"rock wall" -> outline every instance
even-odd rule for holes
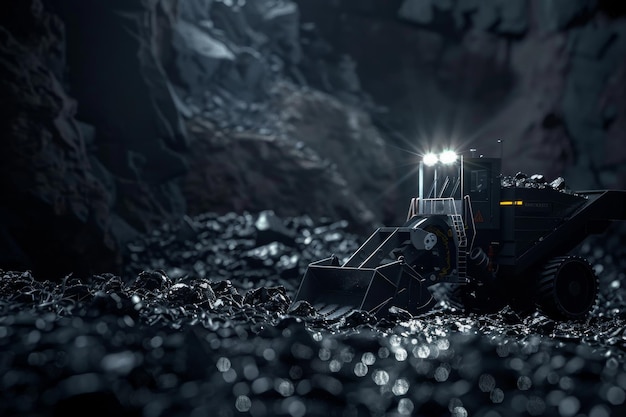
[[[374,114],[382,129],[393,132],[400,147],[419,153],[431,147],[453,146],[463,149],[476,148],[479,153],[491,156],[503,154],[505,171],[543,172],[548,178],[563,174],[574,188],[624,187],[626,183],[626,147],[624,143],[626,28],[626,8],[623,2],[586,0],[444,1],[429,0],[317,2],[313,0],[298,0],[304,25],[314,25],[322,38],[339,53],[349,54],[355,61],[363,89],[372,95],[376,103],[387,108],[389,112]],[[503,150],[497,144],[497,140],[503,140]]]
[[[32,269],[48,276],[117,270],[119,255],[128,240],[167,221],[182,219],[185,213],[205,211],[258,211],[270,208],[281,214],[309,214],[314,217],[347,218],[355,230],[367,231],[390,214],[392,194],[380,195],[392,180],[390,160],[381,137],[362,109],[306,88],[306,81],[297,66],[301,61],[299,10],[294,2],[175,1],[31,0],[3,4],[0,26],[2,36],[3,112],[3,195],[12,197],[2,202],[0,235],[3,267]],[[332,123],[332,129],[320,133],[315,126]],[[330,132],[334,139],[318,138]]]
[[[0,208],[0,261],[3,267],[45,269],[52,275],[68,273],[67,265],[71,264],[77,273],[86,273],[92,268],[113,268],[119,260],[114,238],[108,226],[112,196],[95,175],[88,156],[82,131],[75,117],[77,102],[67,94],[56,75],[62,69],[64,28],[59,19],[43,11],[37,2],[14,2],[1,15],[5,18],[12,16],[21,20],[8,20],[0,29],[0,128],[2,134],[0,156],[0,179],[2,200]],[[20,26],[21,21],[31,26]]]
[[[31,268],[59,276],[72,271],[96,272],[121,268],[117,260],[127,241],[165,222],[177,221],[187,213],[274,210],[281,216],[307,215],[348,220],[354,230],[365,234],[378,224],[400,224],[407,199],[414,193],[416,160],[428,149],[451,146],[492,156],[503,154],[505,172],[543,172],[548,178],[564,174],[573,188],[626,187],[626,149],[623,145],[626,117],[626,10],[620,1],[602,0],[456,0],[278,0],[11,0],[0,5],[0,64],[2,103],[2,196],[0,220],[0,265]]]

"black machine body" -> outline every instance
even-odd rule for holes
[[[521,175],[503,178],[501,174],[501,160],[497,158],[459,158],[450,164],[433,163],[429,168],[420,163],[419,196],[411,200],[406,222],[403,226],[379,228],[343,265],[334,257],[312,263],[305,274],[294,301],[306,300],[332,314],[358,309],[383,317],[388,314],[391,307],[402,308],[414,315],[430,311],[438,301],[438,293],[458,307],[468,311],[484,312],[497,310],[507,304],[526,311],[538,307],[547,315],[558,320],[585,318],[596,303],[598,289],[598,277],[585,259],[568,254],[589,235],[604,232],[613,221],[626,219],[626,191],[602,190],[572,192],[565,190],[561,180],[548,184],[539,177],[527,178]]]

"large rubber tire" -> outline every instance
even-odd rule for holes
[[[546,264],[538,279],[537,286],[537,303],[540,310],[549,317],[556,320],[579,320],[584,319],[595,305],[597,298],[599,282],[597,277],[590,264],[583,258],[572,256],[563,256],[554,258]]]

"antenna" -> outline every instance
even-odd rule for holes
[[[497,142],[500,144],[500,159],[503,159],[503,140],[499,139],[498,140]]]

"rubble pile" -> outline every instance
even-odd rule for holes
[[[548,183],[543,174],[534,174],[529,177],[526,173],[519,172],[513,176],[501,176],[501,186],[505,188],[511,188],[515,187],[522,188],[529,188],[542,189],[551,188],[558,191],[570,193],[572,192],[567,186],[564,177],[559,177]]]
[[[419,318],[397,309],[389,319],[379,320],[361,311],[329,321],[306,302],[290,303],[307,263],[334,253],[342,260],[359,244],[344,222],[314,222],[307,217],[279,218],[270,211],[257,214],[201,215],[168,225],[130,244],[125,275],[100,274],[81,279],[69,275],[60,283],[35,279],[30,272],[0,272],[0,415],[57,416],[72,410],[95,415],[153,416],[202,415],[237,416],[400,416],[409,415],[498,416],[619,416],[626,412],[626,301],[623,294],[625,257],[622,233],[616,230],[607,236],[589,240],[579,250],[601,275],[601,299],[588,321],[557,323],[537,313],[522,318],[507,308],[494,315],[464,315],[444,305]]]
[[[145,269],[162,270],[170,279],[179,280],[197,278],[215,281],[230,280],[241,290],[247,290],[252,288],[279,285],[285,287],[292,297],[308,264],[314,261],[334,254],[340,259],[347,259],[359,246],[357,236],[347,232],[348,225],[346,221],[333,222],[329,220],[316,223],[308,216],[293,217],[284,221],[271,211],[265,211],[255,215],[248,213],[241,215],[233,213],[222,215],[207,213],[192,217],[186,217],[177,225],[165,224],[148,235],[128,245],[128,262],[125,269],[130,278]]]

